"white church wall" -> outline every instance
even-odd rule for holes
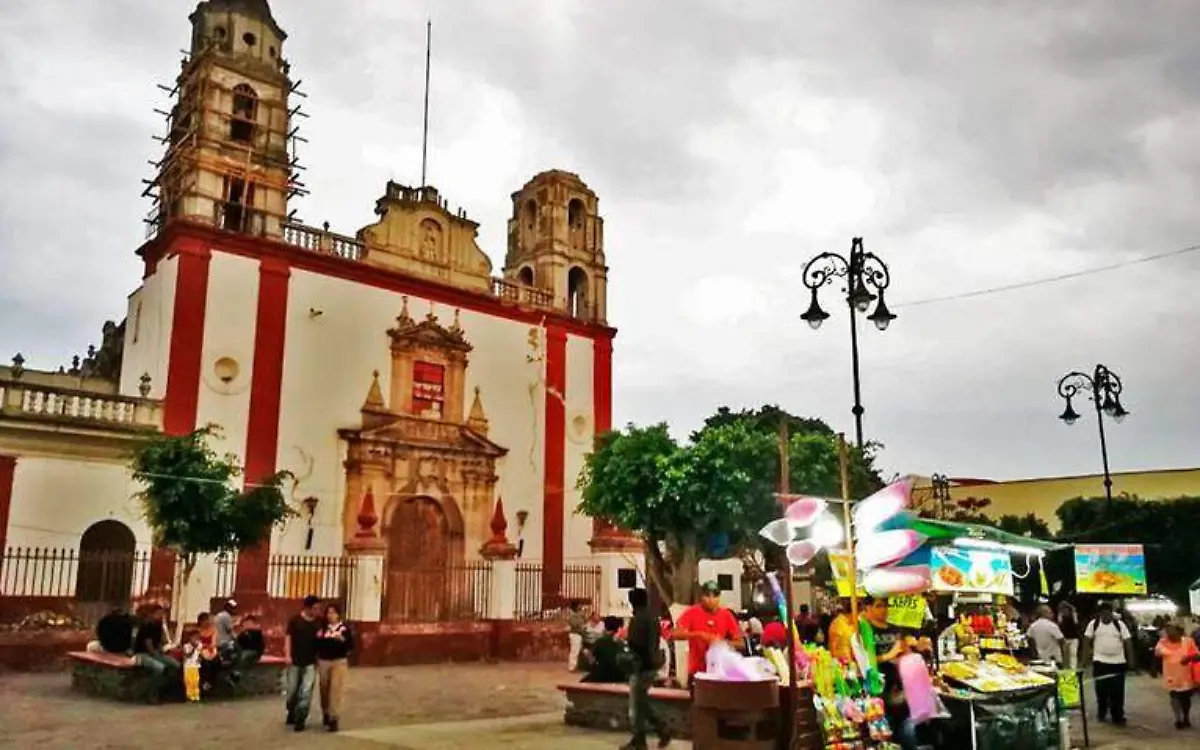
[[[10,547],[40,547],[77,548],[83,532],[92,524],[107,519],[119,521],[132,529],[140,547],[149,548],[150,536],[139,502],[134,496],[142,486],[133,480],[125,464],[85,460],[81,458],[62,459],[21,455],[17,461],[14,478],[7,540]]]
[[[567,339],[567,355],[565,427],[564,516],[564,559],[590,557],[591,552],[588,543],[592,535],[592,519],[577,512],[582,493],[576,487],[579,475],[583,468],[585,456],[592,451],[594,440],[593,380],[593,358],[594,344],[590,338],[569,335]]]
[[[151,376],[149,398],[161,399],[165,393],[167,381],[170,335],[173,318],[178,266],[178,259],[173,257],[159,261],[154,274],[145,279],[140,287],[129,296],[120,386],[120,394],[130,396],[140,396],[140,381],[143,374]]]
[[[278,467],[293,470],[300,479],[296,497],[316,496],[320,500],[314,521],[314,544],[309,553],[334,555],[342,553],[341,514],[344,498],[344,452],[336,430],[361,425],[361,407],[371,384],[372,372],[378,370],[386,400],[390,392],[391,357],[387,335],[403,305],[401,294],[294,269],[290,283],[281,409]],[[489,438],[510,451],[499,463],[497,493],[504,498],[511,534],[516,535],[515,513],[527,510],[530,518],[524,530],[525,560],[541,556],[544,374],[542,362],[529,362],[528,325],[463,309],[460,320],[466,339],[472,345],[466,377],[465,408],[469,410],[474,389],[478,385],[490,426]],[[278,553],[302,554],[307,523],[297,519],[277,537]],[[409,314],[418,321],[431,310],[429,300],[409,297]],[[438,304],[432,309],[444,326],[453,323],[454,308]]]
[[[200,368],[201,378],[197,404],[197,427],[212,424],[219,426],[220,439],[212,444],[219,453],[230,453],[237,456],[239,464],[244,464],[250,403],[250,386],[252,381],[259,279],[259,261],[221,252],[213,252],[210,261],[205,313],[205,326]]]

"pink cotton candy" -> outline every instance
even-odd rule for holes
[[[907,566],[898,568],[876,568],[866,573],[862,584],[869,595],[876,596],[889,596],[911,594],[921,592],[932,588],[932,573],[929,566]]]
[[[827,504],[824,499],[816,497],[803,497],[789,504],[785,512],[784,518],[791,527],[804,528],[811,526],[825,509]]]
[[[867,571],[874,568],[893,564],[901,560],[919,547],[926,537],[914,531],[905,529],[866,534],[861,537],[855,551],[856,562],[859,570]]]
[[[804,540],[788,545],[786,551],[788,559],[792,566],[801,567],[808,564],[821,548],[811,540]]]
[[[905,698],[911,717],[915,723],[920,724],[930,720],[938,715],[937,696],[924,658],[920,654],[910,653],[899,658],[897,666]]]
[[[854,523],[860,535],[874,530],[883,523],[898,514],[910,504],[913,482],[912,478],[906,478],[889,485],[856,504],[853,513]]]

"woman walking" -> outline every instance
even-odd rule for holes
[[[1063,667],[1072,670],[1078,669],[1079,663],[1080,626],[1076,609],[1070,602],[1063,600],[1058,607],[1058,624],[1064,638],[1063,649]]]
[[[1182,628],[1178,624],[1173,623],[1166,625],[1163,636],[1155,648],[1155,655],[1161,659],[1162,675],[1164,686],[1169,693],[1176,729],[1183,729],[1191,726],[1190,714],[1193,691],[1195,687],[1192,677],[1192,666],[1197,656],[1197,647],[1191,638],[1186,637]]]
[[[354,646],[353,634],[342,618],[340,608],[336,603],[329,603],[325,610],[325,625],[318,631],[316,643],[317,661],[320,690],[320,699],[323,716],[323,723],[330,732],[338,732],[340,713],[348,670],[348,656]]]

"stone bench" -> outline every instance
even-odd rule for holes
[[[580,683],[559,684],[556,688],[563,692],[567,700],[564,718],[565,725],[608,731],[629,731],[629,685],[617,683]],[[652,688],[649,692],[651,701],[676,738],[691,739],[691,693],[687,690],[671,688]]]
[[[116,654],[75,651],[65,654],[72,668],[72,688],[83,693],[125,702],[146,702],[151,699],[155,681],[151,673],[138,667],[132,657]],[[229,699],[278,694],[286,661],[280,657],[265,655],[254,666],[241,671],[241,679],[233,686],[221,680],[216,681],[206,699]],[[180,701],[184,699],[182,681],[164,690],[160,699]]]

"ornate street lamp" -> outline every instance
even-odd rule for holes
[[[934,473],[930,478],[931,490],[931,498],[935,504],[937,509],[937,513],[936,518],[945,520],[948,517],[947,510],[952,498],[951,493],[951,481],[946,475]]]
[[[890,284],[890,274],[887,266],[875,254],[864,251],[862,238],[853,238],[849,258],[833,252],[821,253],[808,262],[803,273],[803,282],[811,293],[810,307],[801,316],[815,331],[830,315],[820,307],[817,290],[844,277],[846,298],[850,313],[850,326],[854,399],[853,414],[855,419],[856,443],[860,450],[864,445],[862,421],[864,409],[861,403],[861,388],[858,345],[857,314],[866,314],[874,302],[875,310],[865,317],[883,332],[896,317],[886,306],[883,294]]]
[[[1118,376],[1103,364],[1097,364],[1091,376],[1082,372],[1072,371],[1060,379],[1057,386],[1058,394],[1065,400],[1065,407],[1059,418],[1069,425],[1074,424],[1082,416],[1075,410],[1073,401],[1078,395],[1092,400],[1097,415],[1100,445],[1103,464],[1105,495],[1108,502],[1112,501],[1112,482],[1110,473],[1104,424],[1104,415],[1110,416],[1117,423],[1122,422],[1129,413],[1122,404],[1120,398],[1123,388],[1122,382]]]

